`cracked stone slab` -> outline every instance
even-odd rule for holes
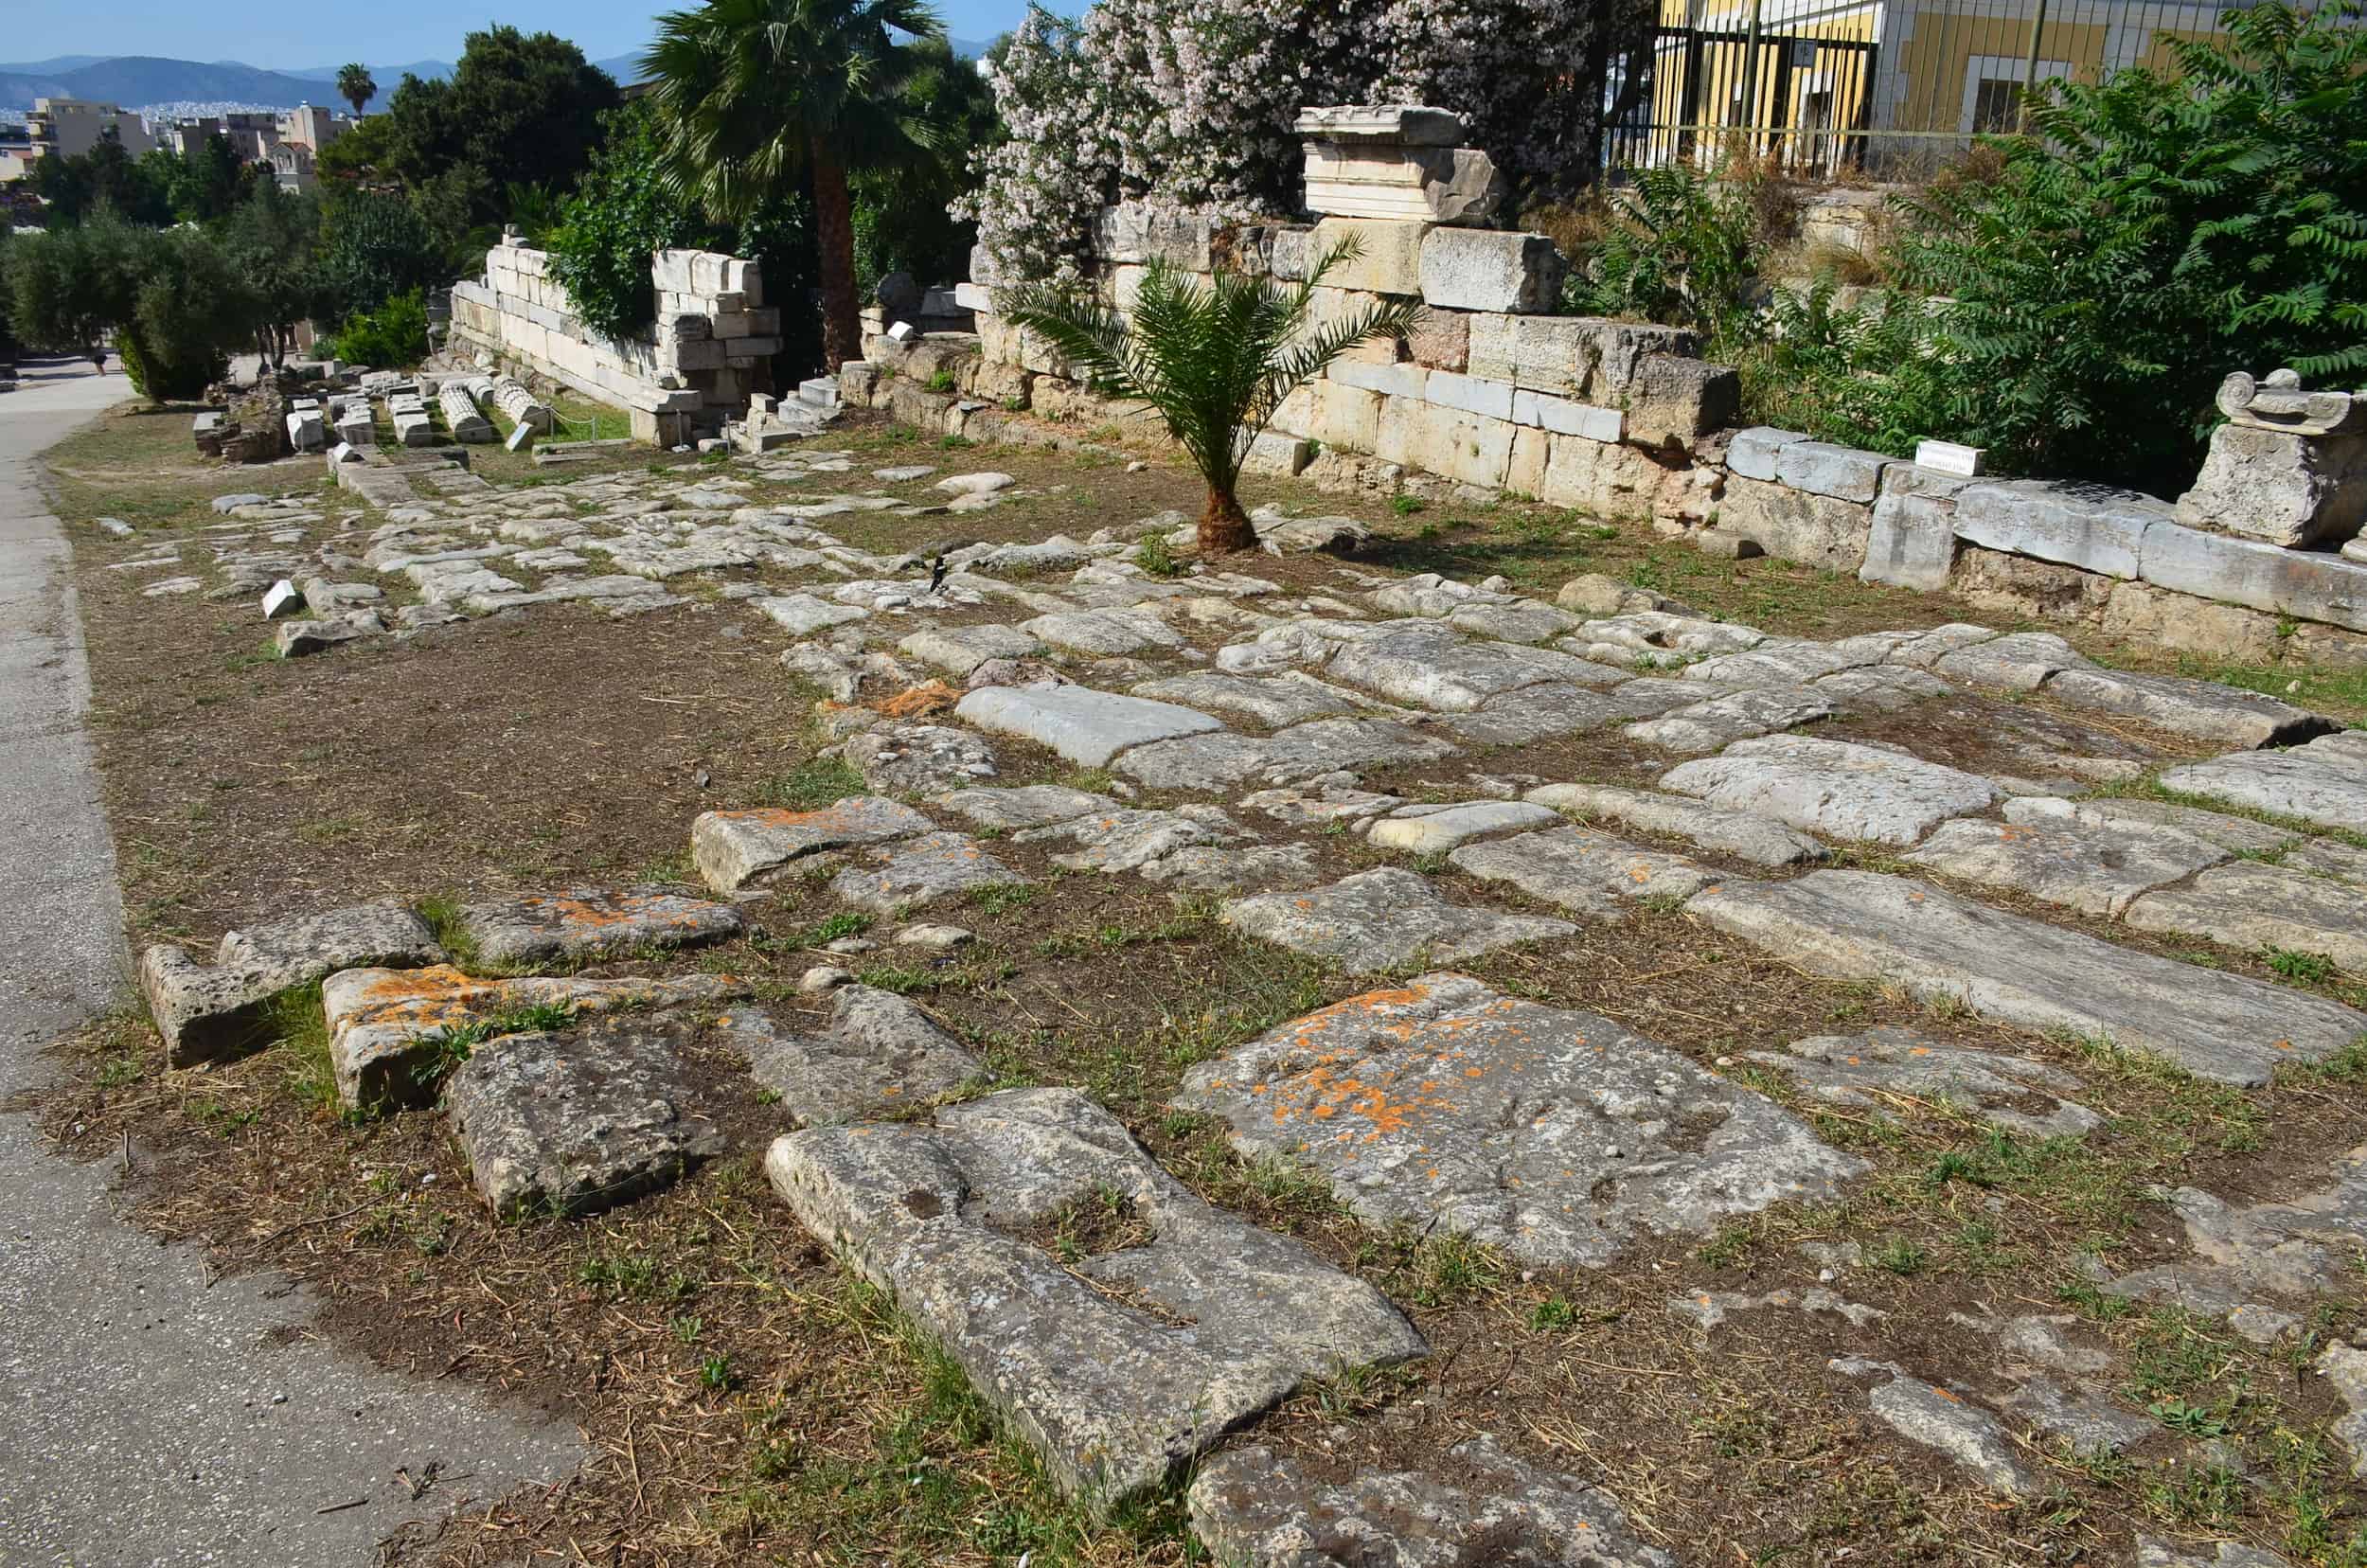
[[[810,594],[796,593],[753,600],[754,607],[793,635],[804,636],[833,627],[868,618],[872,612],[858,606],[832,603]]]
[[[2367,1029],[2367,1014],[2287,988],[2188,965],[1993,909],[1909,880],[1874,873],[1824,870],[1784,882],[1732,883],[1696,896],[1685,909],[1710,925],[1820,974],[1897,986],[1921,999],[1950,997],[1983,1016],[2039,1030],[2058,1028],[2159,1055],[2206,1078],[2246,1086],[2267,1082],[2279,1062],[2314,1060],[2340,1050]]]
[[[745,921],[733,906],[654,888],[623,889],[584,887],[556,893],[478,902],[462,906],[458,916],[479,963],[505,966],[608,957],[648,949],[671,949],[727,939],[741,935]]]
[[[2367,895],[2355,885],[2285,866],[2240,861],[2205,871],[2187,885],[2146,894],[2129,905],[2125,919],[2132,929],[2202,937],[2223,946],[2276,949],[2329,957],[2339,969],[2367,976]]]
[[[1562,682],[1549,682],[1514,690],[1488,699],[1475,711],[1446,715],[1440,725],[1460,739],[1479,745],[1524,745],[1600,729],[1637,717],[1637,705],[1625,686],[1601,692]],[[1645,711],[1654,714],[1674,704],[1646,704]]]
[[[1142,865],[1139,872],[1147,881],[1172,884],[1180,892],[1240,894],[1308,887],[1323,882],[1326,874],[1313,846],[1303,845],[1252,845],[1236,847],[1196,846],[1179,849]]]
[[[1717,751],[1737,740],[1765,735],[1834,717],[1834,709],[1826,696],[1806,687],[1770,686],[1735,692],[1670,711],[1658,718],[1627,725],[1622,732],[1630,739],[1682,755],[1700,755]]]
[[[1582,827],[1564,826],[1457,848],[1449,858],[1457,868],[1486,881],[1506,882],[1537,898],[1593,920],[1617,922],[1625,918],[1625,904],[1648,899],[1681,901],[1717,881],[1717,874],[1681,855],[1645,849],[1607,833]]]
[[[1230,733],[1199,735],[1142,747],[1122,757],[1116,770],[1150,788],[1218,792],[1250,780],[1281,785],[1341,771],[1435,761],[1457,753],[1452,743],[1388,720],[1338,718],[1308,722],[1261,738]]]
[[[774,1187],[810,1232],[882,1290],[961,1366],[973,1385],[1038,1452],[1062,1490],[1105,1508],[1163,1482],[1237,1426],[1313,1379],[1359,1366],[1394,1364],[1427,1353],[1425,1342],[1380,1292],[1325,1263],[1299,1242],[1260,1230],[1198,1198],[1159,1167],[1114,1117],[1073,1089],[1022,1089],[939,1111],[932,1122],[808,1129],[774,1141],[766,1164]],[[1030,1239],[1082,1203],[1116,1201],[1143,1238],[1067,1264]]]
[[[695,1023],[659,1016],[598,1018],[565,1033],[535,1032],[504,1036],[476,1046],[447,1083],[447,1105],[479,1192],[502,1219],[596,1212],[670,1185],[692,1165],[721,1152],[725,1145],[721,1131],[689,1107],[692,1092],[677,1053],[697,1035]]]
[[[1895,1372],[1886,1381],[1874,1387],[1867,1396],[1872,1413],[1902,1436],[1951,1459],[1994,1491],[2009,1495],[2030,1495],[2041,1489],[2040,1483],[2020,1462],[2009,1434],[1994,1414],[1974,1404],[1956,1392]],[[1864,1376],[1871,1368],[1862,1363],[1834,1361],[1830,1366],[1852,1376]]]
[[[1942,824],[1918,849],[1901,858],[1909,864],[1965,881],[2001,887],[2106,918],[2122,915],[2142,895],[2228,859],[2228,850],[2162,828],[2139,830],[1965,819]]]
[[[1940,655],[1929,666],[1934,673],[1948,680],[2021,691],[2035,690],[2057,674],[2088,667],[2088,661],[2058,635],[2040,633],[2020,633],[1989,637]]]
[[[1557,647],[1591,661],[1634,668],[1673,668],[1705,658],[1748,650],[1769,640],[1766,633],[1748,627],[1661,611],[1648,611],[1585,622]]]
[[[942,725],[893,721],[872,726],[845,740],[840,755],[862,775],[866,786],[884,794],[926,794],[961,789],[998,776],[997,757],[990,743],[973,733]]]
[[[480,981],[447,965],[414,970],[347,969],[329,977],[321,987],[333,1072],[343,1101],[351,1108],[401,1107],[417,1103],[428,1092],[420,1072],[439,1057],[439,1043],[450,1034],[482,1025],[499,1025],[529,1008],[563,1007],[578,1013],[721,1001],[741,994],[743,984],[728,976],[700,974],[672,979],[594,979],[531,977]]]
[[[934,797],[933,802],[982,827],[1004,829],[1034,828],[1068,821],[1095,812],[1121,809],[1114,797],[1057,785],[1034,785],[1012,788],[967,788]]]
[[[2269,696],[2191,678],[2090,668],[2067,669],[2047,680],[2042,688],[2046,696],[2076,709],[2135,719],[2170,732],[2201,739],[2251,748],[2302,742],[2340,727],[2332,721]]]
[[[1504,1452],[1489,1434],[1454,1443],[1438,1471],[1359,1472],[1346,1481],[1327,1482],[1263,1446],[1231,1451],[1203,1465],[1187,1496],[1194,1530],[1217,1561],[1232,1568],[1456,1568],[1484,1563],[1508,1568],[1676,1568],[1676,1559],[1638,1539],[1618,1502],[1608,1494]]]
[[[1242,810],[1258,811],[1290,827],[1326,827],[1336,822],[1352,824],[1377,817],[1404,803],[1399,796],[1361,790],[1337,783],[1326,783],[1314,790],[1285,788],[1258,792],[1242,797],[1237,804]]]
[[[2003,809],[2007,821],[2033,827],[2071,826],[2125,832],[2162,831],[2198,840],[2236,854],[2264,854],[2285,848],[2302,839],[2296,832],[2256,821],[2151,799],[2104,797],[2080,801],[2026,795],[2007,801]]]
[[[1967,1108],[1994,1125],[2038,1137],[2084,1135],[2103,1122],[2093,1111],[2067,1097],[2086,1088],[2080,1078],[2031,1058],[1946,1044],[1909,1028],[1880,1027],[1856,1035],[1815,1037],[1791,1042],[1781,1051],[1751,1051],[1748,1059],[1788,1073],[1803,1092],[1826,1103],[1880,1107],[1886,1095],[1945,1099]],[[2044,1110],[2024,1108],[2034,1100]]]
[[[1523,797],[1578,819],[1582,824],[1602,816],[1636,829],[1682,837],[1704,850],[1728,854],[1771,868],[1811,864],[1829,858],[1830,851],[1821,842],[1754,812],[1711,804],[1687,796],[1612,786],[1586,784],[1552,784],[1530,790]]]
[[[1474,603],[1457,609],[1446,617],[1449,625],[1473,635],[1522,644],[1539,644],[1562,635],[1580,624],[1581,617],[1535,600],[1518,599],[1504,603]]]
[[[1997,787],[1987,779],[1882,748],[1801,736],[1769,736],[1734,742],[1719,756],[1681,764],[1659,780],[1664,789],[1763,815],[1801,829],[1856,841],[1900,846],[1913,844],[1944,819],[1984,811],[2002,798]]]
[[[1574,935],[1578,929],[1570,922],[1451,904],[1420,874],[1405,869],[1384,868],[1351,875],[1326,886],[1233,900],[1223,906],[1219,918],[1244,934],[1308,955],[1341,962],[1356,972],[1387,970],[1416,961],[1450,962],[1515,944]]]
[[[1273,677],[1237,676],[1212,671],[1196,671],[1134,686],[1132,694],[1199,709],[1239,713],[1270,726],[1286,726],[1316,719],[1356,714],[1365,705],[1334,687],[1293,671]]]
[[[2287,750],[2239,753],[2170,770],[2160,777],[2165,789],[2331,828],[2356,830],[2367,818],[2367,749],[2347,743],[2344,737],[2328,737]]]
[[[1217,807],[1186,806],[1171,811],[1116,807],[1049,826],[1028,829],[1017,835],[1016,843],[1064,842],[1078,846],[1075,851],[1053,856],[1054,864],[1069,869],[1113,872],[1136,869],[1184,847],[1232,843],[1243,837],[1238,828]]]
[[[948,672],[957,680],[965,679],[982,665],[995,659],[1030,657],[1042,651],[1038,639],[1022,630],[998,623],[955,627],[926,627],[904,637],[898,645],[898,650],[909,658]]]
[[[2294,1568],[2288,1559],[2277,1554],[2237,1542],[2223,1541],[2189,1549],[2173,1545],[2141,1534],[2136,1538],[2137,1568]]]
[[[1811,691],[1842,714],[1892,713],[1909,710],[1930,701],[1956,694],[1945,682],[1922,670],[1909,668],[1882,666],[1845,669],[1809,683]]]
[[[1165,651],[1184,647],[1184,638],[1155,615],[1131,609],[1091,609],[1045,614],[1021,624],[1020,630],[1046,646],[1098,656],[1129,655],[1148,650]]]
[[[1606,684],[1620,679],[1622,673],[1556,650],[1495,642],[1475,642],[1432,628],[1341,646],[1328,661],[1327,671],[1336,681],[1395,702],[1439,712],[1472,712],[1494,695],[1550,681],[1575,685]]]
[[[1558,819],[1551,808],[1516,801],[1488,800],[1469,802],[1406,805],[1373,822],[1366,834],[1367,843],[1376,847],[1419,854],[1443,853],[1476,838],[1535,828]]]
[[[279,992],[322,980],[337,971],[364,967],[385,969],[440,964],[445,957],[425,922],[401,904],[379,903],[276,919],[229,932],[220,941],[210,966],[191,959],[180,946],[151,945],[140,956],[138,978],[151,1016],[164,1042],[168,1065],[177,1067],[215,1060],[259,1044],[271,1022],[269,1004]]]
[[[2104,1283],[2106,1292],[2147,1301],[2171,1302],[2208,1314],[2231,1315],[2265,1296],[2296,1301],[2329,1292],[2355,1294],[2345,1276],[2358,1249],[2367,1244],[2367,1145],[2336,1158],[2330,1185],[2288,1200],[2257,1203],[2239,1209],[2200,1189],[2180,1186],[2164,1199],[2172,1214],[2181,1222],[2194,1258],[2152,1266]]]
[[[1303,1164],[1325,1174],[1340,1201],[1369,1224],[1443,1227],[1542,1264],[1603,1265],[1635,1236],[1707,1234],[1725,1218],[1791,1199],[1831,1199],[1866,1163],[1822,1144],[1797,1116],[1604,1018],[1506,997],[1468,976],[1432,972],[1398,988],[1368,992],[1308,1014],[1187,1074],[1176,1104],[1223,1117],[1237,1149]]]
[[[1753,688],[1795,688],[1817,678],[1878,663],[1886,649],[1847,650],[1834,644],[1771,640],[1749,650],[1715,656],[1686,667],[1682,678]]]
[[[930,831],[934,825],[923,814],[881,796],[852,796],[813,811],[768,809],[703,812],[694,821],[691,843],[693,864],[709,886],[727,896],[769,882],[781,868],[806,857],[828,851],[887,842]]]
[[[990,854],[977,840],[966,834],[942,830],[852,851],[849,864],[828,883],[830,893],[845,904],[891,918],[948,898],[964,896],[975,889],[1024,885],[1025,877]]]
[[[2066,1442],[2078,1453],[2119,1453],[2147,1439],[2160,1429],[2157,1420],[2121,1408],[2092,1387],[2076,1382],[2067,1384],[2048,1375],[2031,1377],[2001,1402],[2001,1407]]]
[[[1099,768],[1134,747],[1224,729],[1219,720],[1186,706],[1075,686],[1052,687],[988,687],[966,694],[956,710],[959,717],[977,727],[1035,741],[1083,768]]]
[[[774,1094],[795,1126],[835,1123],[908,1108],[957,1090],[984,1071],[978,1060],[922,1008],[903,996],[851,983],[832,990],[827,1021],[789,1020],[775,1007],[748,1005],[731,1007],[717,1018],[718,1038],[748,1058],[752,1078]]]

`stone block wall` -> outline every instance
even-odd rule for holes
[[[636,438],[667,446],[715,431],[745,410],[752,395],[772,392],[771,357],[781,348],[779,310],[765,305],[760,267],[754,261],[699,251],[655,252],[650,272],[658,304],[658,320],[645,335],[630,339],[606,339],[584,326],[563,288],[548,274],[546,254],[507,239],[488,253],[485,278],[455,285],[453,294],[453,338],[489,364],[554,382],[629,414]]]

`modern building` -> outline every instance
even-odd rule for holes
[[[36,98],[27,125],[37,156],[73,157],[89,151],[102,140],[116,140],[134,157],[153,149],[153,142],[141,116],[113,104],[73,98]]]
[[[279,142],[302,148],[316,155],[353,125],[350,117],[324,108],[307,104],[287,112],[279,117],[277,131]]]
[[[276,181],[284,191],[300,191],[314,188],[317,184],[313,154],[311,148],[284,139],[271,150],[268,160]]]

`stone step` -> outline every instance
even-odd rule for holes
[[[2315,1060],[2340,1050],[2367,1032],[2367,1014],[2293,989],[2162,958],[1985,906],[1907,879],[1866,872],[1818,871],[1787,882],[1731,883],[1695,896],[1685,912],[1806,969],[1839,979],[1895,985],[1918,996],[1960,1001],[1983,1016],[2036,1029],[2061,1029],[2159,1055],[2200,1077],[2239,1085],[2265,1084],[2280,1062]]]
[[[811,1233],[883,1291],[966,1371],[972,1384],[1040,1454],[1061,1489],[1104,1510],[1164,1482],[1231,1431],[1313,1379],[1426,1355],[1424,1340],[1380,1292],[1325,1263],[1301,1243],[1263,1231],[1199,1199],[1163,1170],[1111,1114],[1074,1089],[1011,1090],[941,1111],[928,1122],[806,1129],[774,1141],[766,1164],[774,1187]],[[1094,1233],[1078,1251],[1056,1252],[1057,1237],[1082,1225]]]

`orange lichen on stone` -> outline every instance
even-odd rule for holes
[[[935,716],[952,710],[960,696],[942,681],[931,681],[909,688],[870,706],[884,716],[893,719],[911,719]]]

